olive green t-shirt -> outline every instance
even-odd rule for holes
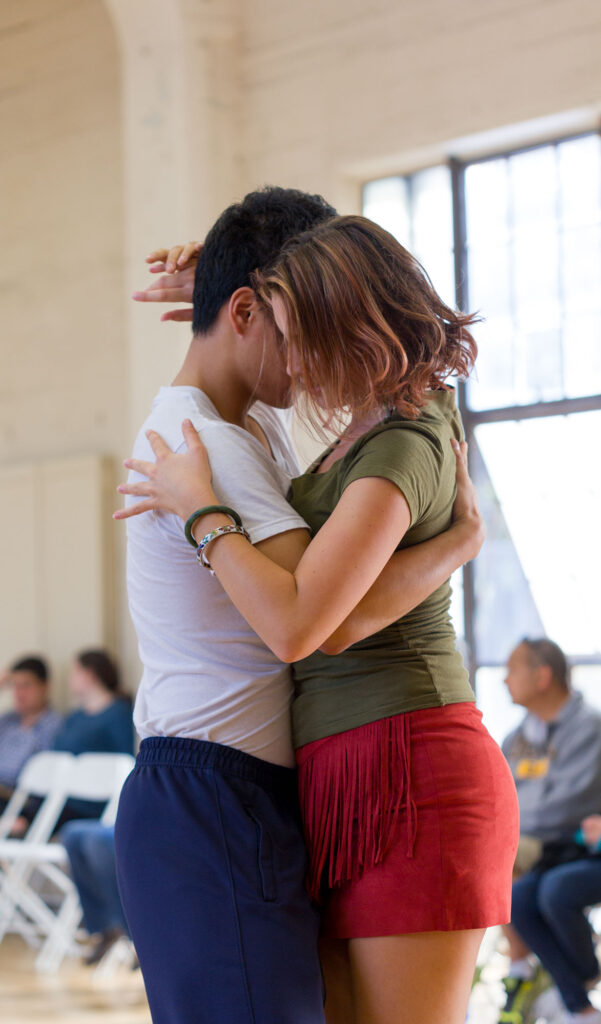
[[[293,665],[295,696],[292,713],[295,747],[403,712],[475,700],[456,642],[449,615],[451,589],[448,581],[406,616],[336,656],[328,656],[318,651]],[[449,441],[464,438],[453,391],[435,391],[417,420],[404,419],[396,414],[359,438],[342,458],[321,474],[316,473],[322,458],[301,477],[293,479],[289,500],[315,534],[333,511],[347,485],[363,477],[384,477],[398,486],[407,501],[411,516],[411,525],[398,547],[409,547],[436,535],[449,527],[456,488],[456,458]]]

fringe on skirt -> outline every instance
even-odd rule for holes
[[[309,856],[308,891],[311,898],[320,903],[324,888],[331,889],[360,878],[363,872],[381,862],[393,844],[399,839],[400,821],[406,820],[407,856],[412,858],[417,829],[417,809],[411,793],[411,715],[396,715],[308,744],[297,751],[300,803]]]

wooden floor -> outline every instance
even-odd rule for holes
[[[36,972],[33,965],[34,954],[18,936],[7,936],[0,944],[0,1020],[5,1024],[98,1024],[150,1024],[150,1017],[140,971],[121,967],[109,978],[98,978],[93,970],[67,959],[55,975],[44,975]]]

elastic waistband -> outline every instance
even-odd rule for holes
[[[278,791],[291,789],[296,793],[297,781],[296,770],[273,764],[237,749],[212,742],[180,737],[152,737],[142,740],[136,762],[137,766],[146,765],[165,765],[201,769],[214,769],[224,774],[235,775],[255,783],[265,789]]]

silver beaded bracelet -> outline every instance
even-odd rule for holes
[[[235,525],[229,525],[216,528],[205,535],[198,545],[196,555],[198,563],[210,571],[213,576],[214,572],[204,552],[208,545],[213,541],[219,537],[231,534],[238,534],[244,537],[250,542],[250,536],[243,526]]]

